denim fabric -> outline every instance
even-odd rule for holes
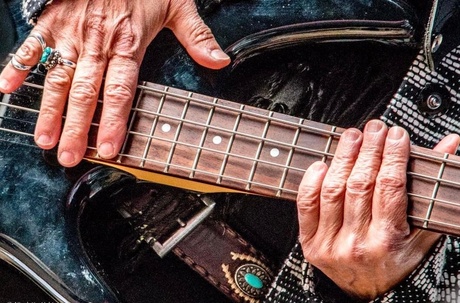
[[[30,31],[32,27],[28,24],[22,14],[21,8],[22,6],[22,0],[8,0],[10,1],[6,1],[6,3],[9,9],[11,17],[14,23],[16,32],[16,38],[17,44],[21,42],[26,38]]]

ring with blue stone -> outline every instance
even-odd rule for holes
[[[49,70],[53,68],[59,64],[62,65],[72,68],[76,69],[76,65],[73,61],[66,59],[62,58],[62,56],[60,52],[49,47],[46,47],[44,50],[39,63],[47,70]]]

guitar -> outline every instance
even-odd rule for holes
[[[228,101],[190,92],[197,91],[216,96],[221,93],[214,88],[227,74],[214,75],[203,71],[191,62],[174,42],[156,47],[165,51],[140,74],[148,74],[153,68],[157,71],[148,76],[160,84],[143,83],[139,87],[125,143],[119,156],[106,164],[123,168],[143,178],[146,171],[178,177],[178,185],[185,180],[197,181],[221,188],[294,200],[301,175],[311,161],[319,160],[330,161],[342,129]],[[63,201],[72,183],[65,179],[61,168],[47,165],[33,145],[32,133],[43,82],[41,75],[33,75],[16,94],[2,97],[1,154],[3,188],[0,219],[3,232],[19,240],[64,280],[79,297],[91,301],[104,301],[107,295],[71,250],[63,216]],[[256,28],[240,25],[246,30],[257,31],[254,35],[220,28],[217,22],[222,21],[222,14],[212,14],[206,19],[214,30],[219,41],[223,41],[236,59],[232,72],[241,64],[261,54],[311,41],[321,42],[351,39],[373,27],[378,28],[376,34],[389,43],[410,41],[412,28],[405,22],[389,22],[383,31],[380,23],[358,22],[333,22],[322,24],[328,34],[337,26],[346,30],[339,36],[307,35],[318,30],[317,24],[309,22],[287,28],[272,22],[251,22]],[[416,226],[454,234],[458,233],[453,216],[448,214],[455,208],[455,192],[456,188],[454,174],[457,158],[433,153],[427,150],[413,149],[411,165],[411,195],[412,207],[409,214],[410,221]],[[93,147],[95,142],[90,140],[86,158],[90,161],[101,162]],[[275,18],[278,21],[297,23],[287,17],[295,15],[291,10],[283,10],[283,18]],[[225,13],[249,9],[240,5],[225,5]],[[253,1],[250,9],[263,8],[261,2]],[[366,40],[369,36],[363,35],[356,38]],[[162,56],[170,57],[162,62]],[[98,129],[95,123],[91,131]],[[245,37],[235,37],[236,33]],[[262,29],[256,24],[263,24]]]

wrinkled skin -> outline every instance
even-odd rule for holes
[[[119,150],[126,132],[127,119],[137,83],[139,68],[147,47],[160,30],[165,27],[171,29],[181,43],[196,62],[208,68],[217,69],[224,67],[230,62],[229,58],[220,48],[209,29],[199,17],[193,0],[161,0],[150,2],[135,0],[128,1],[124,0],[55,0],[45,9],[33,31],[42,34],[47,45],[60,51],[63,57],[76,63],[76,69],[62,65],[58,65],[47,72],[43,98],[35,132],[35,140],[38,146],[44,149],[51,149],[59,143],[58,152],[58,160],[63,166],[70,167],[79,163],[83,157],[87,146],[87,136],[98,98],[99,91],[103,90],[103,110],[97,140],[98,155],[103,158],[113,158]],[[37,64],[42,54],[42,49],[37,39],[28,37],[15,55],[19,63],[30,66]],[[17,70],[9,63],[0,76],[0,92],[10,93],[20,86],[29,72]],[[61,126],[66,102],[68,107],[65,124]],[[102,83],[104,75],[106,80],[103,88]]]
[[[407,211],[406,172],[410,149],[409,136],[401,127],[393,127],[388,130],[384,123],[376,119],[367,124],[363,133],[356,129],[349,129],[342,134],[334,159],[328,168],[324,162],[316,162],[308,168],[300,185],[297,202],[300,226],[300,239],[306,260],[319,269],[335,282],[341,289],[354,297],[369,300],[383,294],[400,282],[412,272],[439,238],[438,234],[409,227],[407,219]],[[441,152],[454,153],[459,143],[459,135],[449,135],[434,149]]]

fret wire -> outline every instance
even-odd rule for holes
[[[166,95],[162,93],[159,103],[157,111],[152,123],[150,131],[150,136],[147,137],[147,139],[142,159],[140,166],[144,167],[145,163],[145,159],[147,158],[151,146],[154,133],[158,123],[159,118],[159,114],[160,114],[163,108],[166,97]],[[165,87],[165,92],[167,92],[168,87]]]
[[[254,159],[248,178],[248,182],[246,186],[246,190],[250,190],[251,184],[254,178],[256,169],[259,162],[262,149],[264,145],[264,141],[266,138],[267,133],[270,125],[270,120],[266,120],[268,121],[266,122],[263,130],[262,135],[258,140],[260,140]],[[274,111],[270,111],[268,114],[268,118],[272,117]]]
[[[209,111],[208,116],[206,122],[206,126],[203,131],[202,134],[200,141],[199,146],[196,153],[191,172],[189,176],[189,178],[194,178],[196,169],[201,155],[202,149],[204,145],[208,132],[211,121],[214,115],[215,107],[211,107]],[[213,104],[217,103],[219,99],[215,98],[213,100]]]
[[[129,136],[129,134],[133,127],[134,123],[135,119],[136,121],[137,112],[133,112],[130,119],[127,130],[127,133],[124,139],[123,143],[116,161],[117,163],[121,163],[121,158],[120,154],[126,153],[125,152],[128,142]],[[137,107],[142,98],[142,96],[143,90],[141,90],[138,95],[136,102],[135,101],[136,107]]]
[[[169,167],[172,161],[173,155],[176,147],[179,142],[177,141],[181,131],[183,124],[185,120],[184,119],[188,110],[190,102],[190,99],[187,99],[184,105],[184,106],[180,121],[177,127],[173,142],[171,145],[170,152],[168,156],[167,164],[166,165],[164,171],[166,174],[169,170]],[[190,98],[192,97],[193,93],[189,93]]]
[[[326,155],[327,154],[330,152],[330,148],[331,148],[334,137],[332,134],[331,136],[329,136],[324,152],[325,155],[323,156],[322,160],[325,164],[328,158]],[[335,132],[336,130],[336,126],[332,126],[332,132]]]
[[[427,212],[425,221],[423,225],[424,228],[428,228],[428,224],[431,217],[434,206],[434,199],[436,198],[440,185],[440,181],[436,181],[431,198]],[[446,163],[442,161],[442,163],[439,170],[437,178],[438,180],[442,179],[442,178],[444,172]],[[448,153],[444,154],[444,159],[448,158]]]
[[[295,148],[291,147],[287,158],[285,164],[286,167],[283,169],[283,173],[280,179],[279,188],[281,189],[277,191],[276,196],[276,197],[280,197],[282,193],[282,190],[284,187],[289,169],[294,153]],[[301,132],[301,128],[299,127],[298,126],[294,135],[291,146],[292,144],[294,147],[297,143]],[[299,126],[303,124],[304,120],[305,119],[300,119],[299,122]]]
[[[216,183],[221,185],[223,174],[225,170],[230,152],[231,149],[236,135],[236,131],[238,128],[242,115],[243,114],[239,113],[236,118],[235,121],[233,128],[232,134],[229,139],[226,150],[224,154],[224,158],[221,165],[218,178]],[[245,105],[241,103],[240,108],[244,109]]]

